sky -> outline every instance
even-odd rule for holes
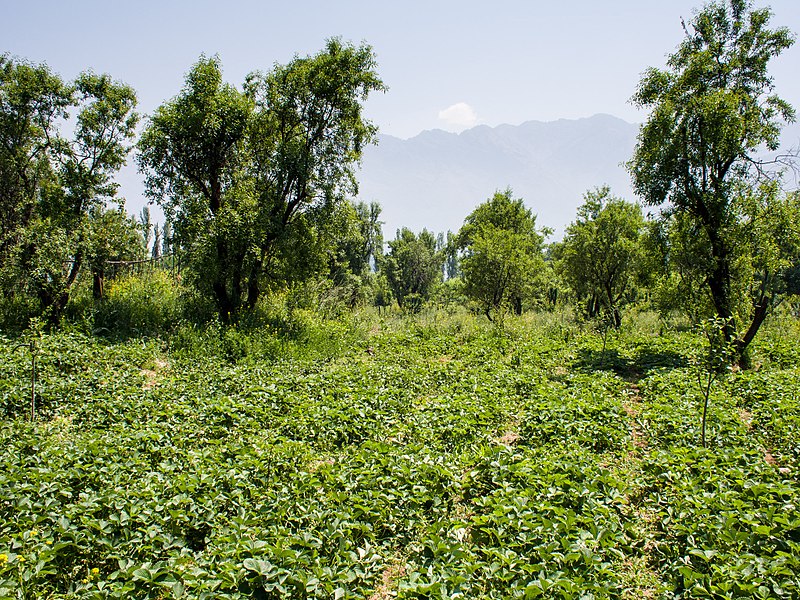
[[[139,112],[145,116],[181,90],[185,76],[201,54],[220,56],[227,82],[240,86],[247,73],[319,51],[330,36],[372,45],[378,61],[378,71],[389,91],[370,97],[364,111],[383,133],[407,139],[426,129],[438,128],[458,132],[475,125],[517,124],[531,120],[575,119],[605,112],[631,122],[642,122],[646,116],[628,102],[644,70],[650,66],[661,67],[682,38],[681,17],[688,21],[701,0],[582,0],[541,2],[537,0],[463,0],[383,2],[379,0],[243,1],[172,0],[125,2],[117,0],[0,0],[0,52],[49,66],[67,80],[90,68],[133,86],[139,97]],[[777,92],[800,110],[800,42],[771,63]],[[772,0],[773,24],[800,32],[800,1]],[[143,205],[140,177],[130,164],[119,177],[130,211]]]

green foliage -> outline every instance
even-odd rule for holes
[[[590,317],[605,316],[616,329],[621,325],[620,308],[630,301],[637,278],[642,266],[642,249],[640,239],[645,223],[640,208],[636,205],[612,196],[607,186],[586,193],[584,203],[578,210],[578,218],[567,228],[564,240],[556,246],[553,253],[560,271],[578,299],[585,303]]]
[[[125,161],[137,122],[135,93],[130,87],[113,81],[109,76],[84,73],[68,85],[44,65],[36,66],[2,57],[0,63],[0,174],[3,218],[0,227],[0,283],[5,300],[14,306],[29,305],[37,314],[46,310],[51,321],[57,322],[66,306],[73,286],[87,257],[96,256],[99,248],[116,242],[100,238],[111,231],[97,221],[102,221],[106,204],[117,192],[113,177]],[[69,127],[72,133],[65,135],[60,130]]]
[[[731,363],[731,356],[733,349],[730,343],[725,340],[724,334],[725,322],[720,319],[712,318],[701,323],[700,330],[706,342],[705,347],[691,357],[700,391],[703,398],[703,406],[701,422],[701,444],[703,448],[707,448],[706,439],[706,428],[707,416],[712,386],[716,380],[724,376],[727,369]]]
[[[353,204],[347,201],[344,205],[342,224],[339,228],[336,246],[332,254],[330,270],[330,281],[335,286],[344,306],[351,308],[362,305],[375,298],[378,284],[375,269],[382,258],[383,250],[383,241],[380,218],[381,208],[377,201],[368,204],[361,202]]]
[[[115,210],[96,209],[90,213],[87,239],[86,262],[91,271],[93,282],[93,297],[97,300],[102,300],[104,296],[105,276],[110,269],[111,275],[115,275],[115,263],[139,260],[145,256],[147,245],[147,239],[141,236],[135,222],[124,210],[124,205]]]
[[[424,229],[418,236],[406,228],[397,231],[396,238],[388,243],[389,252],[380,263],[381,272],[385,274],[388,285],[400,308],[412,312],[418,312],[429,298],[434,287],[442,278],[442,255],[437,249],[437,242],[433,234]]]
[[[541,386],[538,397],[526,403],[527,415],[521,426],[521,438],[524,443],[534,446],[550,445],[560,447],[569,439],[572,444],[590,449],[596,452],[605,452],[625,445],[629,435],[629,430],[621,413],[622,409],[618,400],[622,387],[618,378],[593,374],[574,376],[547,387]]]
[[[754,371],[723,370],[731,345],[741,354],[772,307],[797,288],[800,195],[782,195],[774,184],[755,185],[747,170],[749,154],[762,143],[772,147],[789,107],[771,94],[765,64],[791,42],[785,30],[767,31],[768,13],[733,0],[698,13],[666,72],[649,71],[635,100],[653,109],[630,168],[648,203],[671,202],[674,210],[650,226],[642,258],[642,212],[601,190],[591,193],[553,256],[578,297],[598,299],[620,327],[603,345],[566,312],[528,313],[494,328],[457,305],[466,295],[497,321],[549,286],[555,307],[560,285],[542,259],[543,236],[531,214],[507,189],[474,210],[456,237],[400,230],[383,257],[378,205],[350,204],[356,162],[376,131],[360,112],[369,92],[382,89],[371,49],[330,41],[321,53],[248,77],[243,92],[223,83],[219,60],[200,58],[179,95],[156,110],[139,145],[150,195],[160,200],[169,218],[161,234],[165,253],[173,240],[190,265],[187,286],[165,269],[113,279],[104,290],[105,265],[148,251],[150,212],[142,211],[140,228],[122,212],[105,208],[136,119],[130,89],[89,73],[67,86],[47,69],[0,59],[0,247],[3,323],[31,324],[20,338],[0,337],[0,598],[479,598],[798,597],[800,593],[800,487],[798,323],[787,310],[751,348]],[[706,340],[637,314],[621,326],[618,312],[639,264],[658,275],[658,298],[665,304],[688,291],[698,319],[729,305],[730,315],[706,323]],[[59,314],[68,295],[98,337],[70,330],[45,332],[42,321],[27,318],[48,305]],[[370,297],[382,308],[395,296],[405,314],[351,311]],[[61,139],[54,126],[76,108],[74,135]],[[80,265],[92,269],[94,297]],[[753,325],[739,338],[737,324],[750,319]],[[438,287],[446,259],[448,280]]]
[[[779,196],[774,185],[762,185],[767,166],[757,158],[761,148],[777,149],[782,124],[794,120],[794,109],[773,93],[773,83],[768,71],[768,62],[793,44],[793,35],[785,28],[769,29],[770,9],[754,9],[748,0],[733,0],[706,5],[689,23],[684,41],[668,59],[665,71],[652,68],[645,72],[633,101],[651,112],[640,133],[634,156],[629,164],[636,192],[650,205],[668,204],[681,232],[672,238],[685,242],[678,254],[691,254],[697,275],[692,278],[704,282],[714,314],[726,322],[725,340],[735,342],[739,355],[744,353],[775,301],[776,293],[767,280],[743,268],[742,262],[758,261],[761,253],[772,258],[770,237],[758,235],[759,223],[774,216],[768,208]],[[743,299],[739,290],[752,287],[759,291]]]
[[[534,296],[538,288],[537,279],[544,268],[542,253],[543,235],[535,228],[535,217],[524,205],[522,199],[513,199],[511,189],[498,192],[490,199],[476,208],[466,219],[453,244],[464,252],[460,262],[465,295],[477,303],[484,314],[491,320],[502,322],[505,314],[510,311],[521,314],[523,302]]]
[[[615,360],[596,363],[598,341],[560,313],[527,314],[498,331],[465,312],[375,317],[359,324],[326,320],[282,302],[258,323],[177,325],[173,336],[112,343],[74,333],[38,334],[38,418],[29,421],[30,361],[28,338],[0,343],[0,590],[3,597],[364,598],[387,592],[400,598],[453,597],[794,597],[798,594],[800,490],[793,475],[800,466],[797,369],[785,332],[797,332],[796,321],[777,322],[753,350],[762,370],[734,372],[714,384],[709,412],[709,450],[699,449],[698,399],[690,357],[703,343],[692,333],[657,335],[652,324],[626,322],[614,343]],[[119,280],[109,287],[109,301],[119,289]]]
[[[355,191],[354,169],[364,146],[373,140],[376,130],[362,115],[362,104],[371,92],[384,88],[375,71],[375,60],[370,46],[354,47],[333,38],[319,54],[275,66],[271,72],[249,74],[242,92],[223,82],[219,59],[201,58],[187,77],[186,86],[179,96],[158,108],[139,142],[139,167],[146,175],[147,194],[164,208],[174,228],[174,239],[186,252],[194,274],[193,284],[216,303],[222,321],[236,320],[242,306],[253,310],[263,290],[282,282],[296,282],[325,268],[328,254],[333,248],[344,198]]]
[[[159,269],[146,272],[140,275],[130,275],[118,277],[110,285],[104,300],[93,308],[93,328],[96,333],[120,337],[151,335],[159,335],[172,329],[185,317],[185,297],[188,292],[174,281],[169,271]]]
[[[650,298],[653,306],[665,317],[676,312],[686,314],[693,323],[698,323],[703,319],[711,316],[713,311],[707,289],[704,285],[703,268],[709,266],[702,260],[703,248],[703,239],[694,223],[687,216],[676,213],[667,217],[646,222],[646,231],[642,238],[644,266],[650,274],[649,282]]]

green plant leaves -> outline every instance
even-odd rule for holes
[[[613,360],[596,361],[598,337],[556,325],[509,324],[505,332],[482,330],[459,318],[426,322],[420,318],[386,325],[365,344],[353,344],[330,359],[251,354],[241,362],[220,361],[216,348],[168,353],[169,344],[156,340],[113,344],[71,333],[44,334],[40,346],[41,414],[31,423],[25,407],[26,357],[0,344],[0,386],[7,409],[0,433],[0,595],[62,598],[369,598],[380,591],[401,598],[607,598],[666,593],[676,597],[794,597],[798,592],[800,521],[797,482],[798,376],[774,340],[764,340],[761,371],[731,373],[717,382],[709,415],[710,449],[697,448],[699,392],[687,358],[696,342],[688,333],[652,338],[622,331],[612,339]],[[237,333],[249,346],[257,334],[243,330]]]

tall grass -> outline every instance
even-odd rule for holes
[[[175,328],[184,317],[187,305],[191,303],[190,295],[167,271],[155,270],[144,273],[124,276],[110,282],[104,300],[93,303],[92,312],[94,333],[116,337],[131,337],[154,336],[168,332]]]

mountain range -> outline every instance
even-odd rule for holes
[[[359,176],[359,200],[381,203],[384,237],[392,240],[398,227],[407,227],[417,232],[425,228],[433,232],[458,231],[467,215],[479,204],[492,196],[495,191],[511,188],[515,197],[521,198],[537,217],[537,226],[552,228],[559,239],[565,228],[573,219],[586,191],[602,185],[609,185],[613,194],[630,200],[634,199],[628,174],[623,165],[632,155],[639,126],[609,115],[600,114],[588,118],[547,122],[531,121],[519,125],[477,126],[457,134],[440,130],[429,130],[407,140],[380,134],[378,144],[365,150]]]
[[[359,175],[360,189],[358,199],[366,202],[377,201],[381,204],[384,236],[386,240],[394,239],[397,228],[407,227],[417,232],[425,228],[434,233],[459,230],[468,214],[497,191],[511,187],[516,198],[521,198],[537,217],[537,226],[554,229],[550,241],[561,239],[565,228],[573,221],[587,191],[608,184],[613,195],[635,202],[630,179],[624,165],[632,156],[640,126],[606,114],[598,114],[587,118],[547,122],[531,121],[518,125],[478,126],[457,134],[440,130],[429,130],[407,140],[379,134],[378,144],[365,149]],[[778,153],[762,152],[762,158],[769,159],[782,154],[800,154],[800,124],[794,123],[784,128],[781,137],[781,149]],[[799,169],[787,169],[783,182],[786,189],[798,189]]]

